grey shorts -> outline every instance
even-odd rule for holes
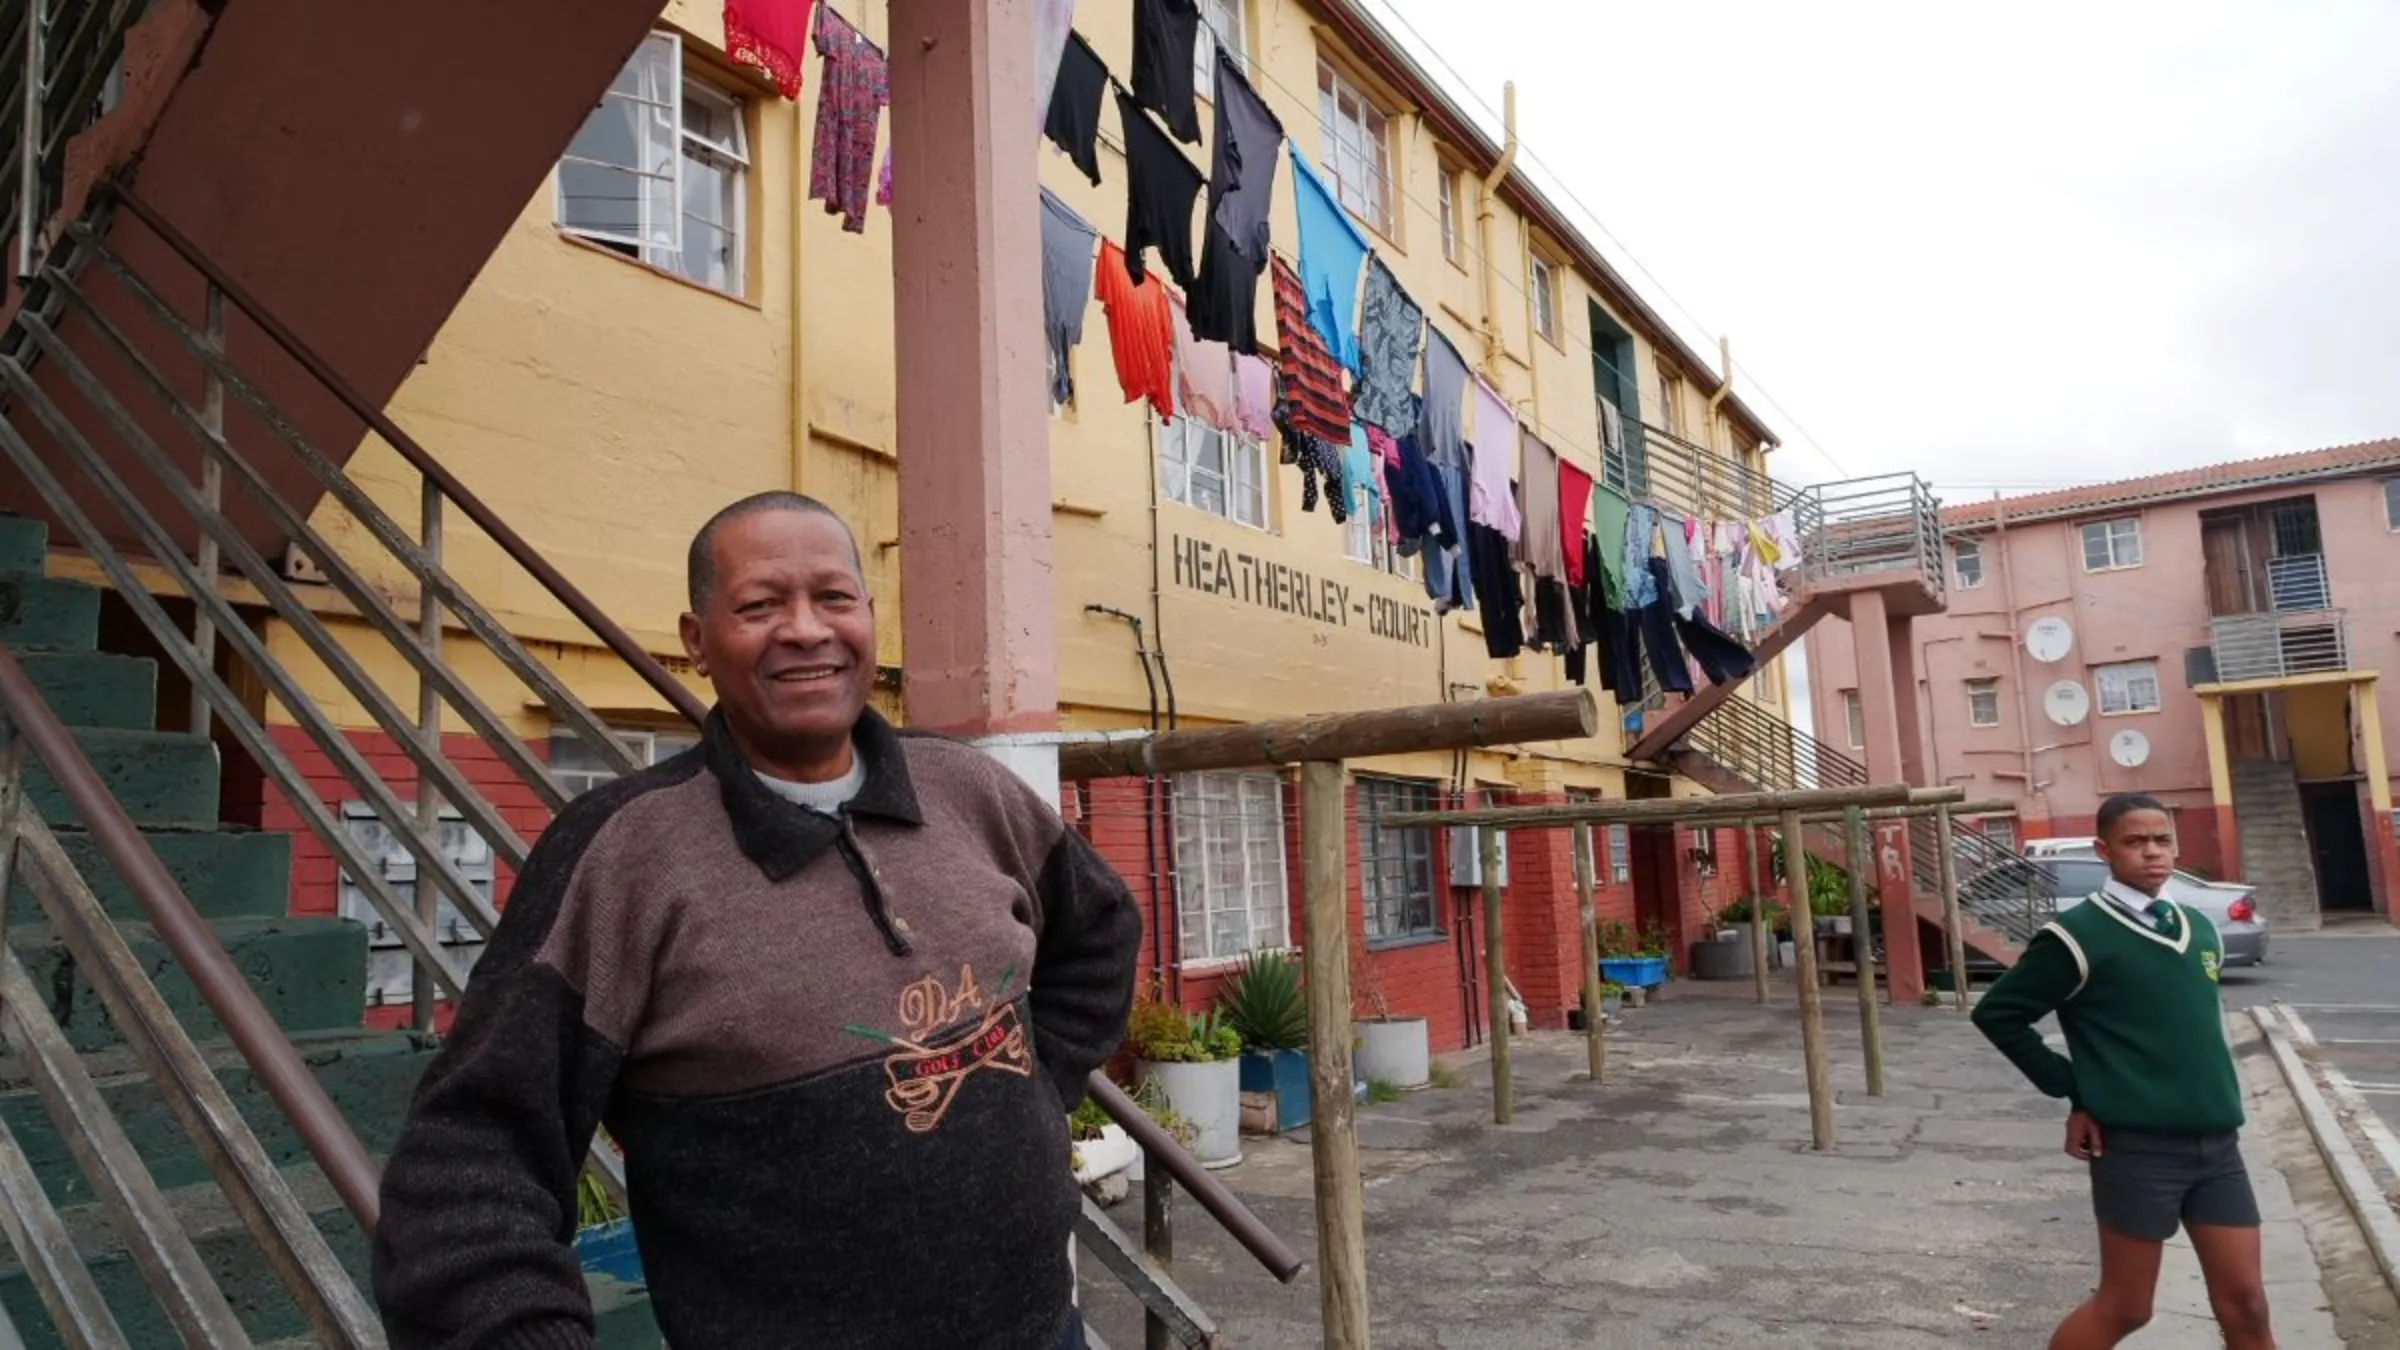
[[[2101,1227],[2144,1241],[2164,1241],[2174,1236],[2181,1224],[2257,1228],[2260,1216],[2236,1134],[2178,1134],[2103,1127],[2103,1154],[2089,1163],[2095,1214]]]

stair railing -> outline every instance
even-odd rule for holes
[[[217,1347],[251,1343],[227,1300],[6,938],[13,889],[28,888],[125,1040],[322,1345],[365,1348],[384,1345],[377,1317],[53,832],[27,797],[29,757],[45,767],[82,823],[347,1207],[370,1231],[376,1217],[376,1169],[364,1147],[11,652],[0,647],[0,731],[7,745],[0,767],[0,1022],[150,1289],[187,1344]],[[127,1343],[20,1145],[0,1123],[0,1224],[56,1324],[74,1345],[123,1346]]]
[[[445,564],[445,540],[464,524],[478,530],[688,723],[700,725],[707,705],[426,450],[130,188],[112,182],[99,195],[167,246],[203,283],[203,324],[195,326],[90,223],[78,223],[38,278],[39,303],[18,313],[16,352],[0,352],[0,388],[43,429],[56,452],[39,451],[14,422],[0,422],[0,455],[25,477],[225,729],[278,789],[413,960],[419,1025],[431,1026],[433,991],[456,1000],[465,977],[445,956],[436,907],[445,901],[481,939],[497,926],[493,904],[440,847],[439,812],[449,809],[510,871],[521,871],[530,844],[498,806],[444,752],[440,722],[446,708],[551,813],[569,798],[549,768],[455,670],[444,632],[453,622],[548,711],[554,728],[615,774],[640,767],[620,739],[457,580]],[[397,520],[278,407],[225,348],[221,315],[229,305],[419,474],[420,519],[412,530]],[[417,778],[412,802],[385,778],[222,593],[208,560],[228,564],[405,756]],[[236,446],[225,430],[222,401],[239,405],[418,589],[417,613],[404,616],[357,561],[273,485],[256,438]],[[380,683],[298,587],[226,517],[226,486],[263,511],[342,603],[415,674],[414,709]],[[420,884],[403,893],[269,729],[264,715],[216,670],[218,646],[289,715],[412,862]],[[1273,1275],[1288,1282],[1300,1266],[1289,1250],[1170,1137],[1158,1132],[1152,1167],[1200,1202]],[[141,571],[60,474],[69,465],[132,531],[148,558],[193,605],[201,626],[187,633],[157,601]],[[117,396],[110,375],[131,379],[182,433],[182,461]],[[1094,1096],[1137,1140],[1153,1122],[1095,1075]],[[112,456],[51,390],[62,382],[101,415]],[[607,1190],[622,1204],[622,1163],[605,1147],[591,1156]],[[71,323],[109,360],[106,374],[60,332]],[[179,517],[172,528],[151,507],[162,495]],[[105,305],[93,282],[106,282],[125,304]],[[111,309],[148,321],[136,335]]]

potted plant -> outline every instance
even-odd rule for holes
[[[1361,933],[1353,929],[1351,969],[1358,997],[1354,1012],[1354,1076],[1361,1084],[1382,1079],[1407,1090],[1429,1085],[1432,1073],[1428,1022],[1423,1016],[1394,1016],[1383,992],[1377,968],[1368,958]]]
[[[1311,1118],[1307,1012],[1300,963],[1287,952],[1264,952],[1247,955],[1220,994],[1220,1005],[1226,1020],[1241,1038],[1240,1089],[1245,1094],[1270,1094],[1273,1099],[1272,1123],[1277,1133],[1306,1126]]]
[[[1186,1151],[1191,1151],[1196,1141],[1196,1130],[1167,1101],[1158,1081],[1144,1079],[1129,1094],[1137,1107]],[[1133,1158],[1123,1174],[1131,1183],[1144,1181],[1146,1154],[1135,1144]]]
[[[1617,1016],[1622,1011],[1626,987],[1613,981],[1605,981],[1601,986],[1601,1011],[1604,1018]]]
[[[587,1165],[578,1180],[578,1228],[573,1244],[586,1278],[612,1281],[636,1292],[645,1286],[646,1280],[630,1216],[625,1215],[604,1188],[596,1172]],[[616,1153],[614,1142],[603,1130],[594,1137],[594,1150],[606,1149]]]
[[[1144,1082],[1156,1084],[1170,1106],[1193,1126],[1192,1152],[1204,1166],[1225,1167],[1240,1161],[1240,1037],[1216,1010],[1194,1014],[1146,995],[1138,1000],[1129,1023],[1127,1039],[1140,1064]]]
[[[1608,920],[1598,924],[1599,967],[1603,978],[1632,990],[1645,990],[1664,983],[1667,975],[1663,934],[1638,940],[1630,927],[1621,921]]]
[[[1753,926],[1749,921],[1751,902],[1744,900],[1726,906],[1719,917],[1723,926],[1714,931],[1710,939],[1692,944],[1690,951],[1690,967],[1693,978],[1704,980],[1734,979],[1750,976],[1756,964],[1750,938]]]

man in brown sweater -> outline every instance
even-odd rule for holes
[[[854,536],[821,502],[774,492],[728,506],[693,541],[684,643],[719,698],[700,748],[577,798],[539,839],[445,1043],[422,1083],[384,1179],[374,1284],[396,1350],[588,1350],[595,1325],[573,1246],[578,1168],[602,1123],[626,1151],[630,1205],[655,1311],[671,1345],[716,1350],[1069,1350],[1082,1344],[1067,1253],[1077,1206],[1064,1116],[1119,1041],[1131,1000],[1141,920],[1122,882],[1039,794],[971,747],[897,731],[865,705],[875,676],[875,622]]]

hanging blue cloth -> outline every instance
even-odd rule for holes
[[[1656,524],[1656,509],[1646,503],[1634,502],[1630,509],[1623,548],[1627,585],[1626,612],[1640,611],[1657,599],[1656,581],[1647,566]]]
[[[1367,239],[1311,165],[1295,142],[1288,146],[1293,169],[1299,238],[1299,272],[1307,295],[1311,322],[1341,365],[1355,375],[1360,367],[1356,316],[1358,280],[1370,247]]]
[[[1375,528],[1380,530],[1383,516],[1383,498],[1380,486],[1379,460],[1370,445],[1364,424],[1353,422],[1351,440],[1343,455],[1345,489],[1353,512],[1366,511]],[[1363,506],[1360,502],[1361,492],[1364,497]]]

